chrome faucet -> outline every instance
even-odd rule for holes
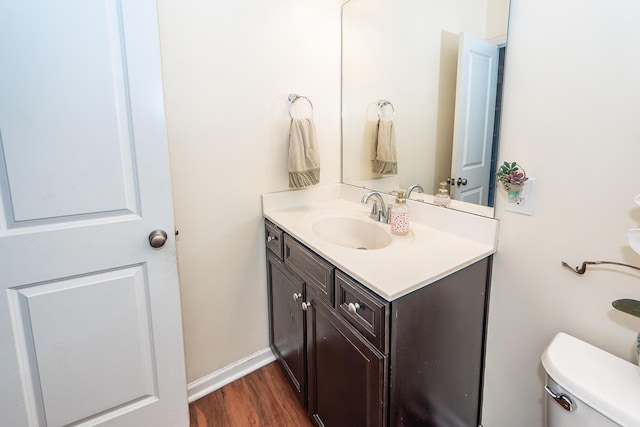
[[[421,185],[417,184],[411,184],[407,189],[405,198],[408,199],[410,198],[411,193],[415,190],[419,192],[420,193],[424,193],[424,190]]]
[[[367,204],[370,198],[373,197],[375,198],[373,202],[372,207],[370,214],[370,217],[375,220],[380,222],[387,223],[389,222],[389,213],[384,201],[380,193],[375,191],[371,191],[364,195],[361,201],[362,204]],[[378,207],[378,201],[380,204]]]

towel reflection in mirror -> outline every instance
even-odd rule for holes
[[[377,125],[372,137],[371,152],[372,172],[383,175],[396,175],[398,170],[394,124],[392,119],[387,119],[379,118]]]

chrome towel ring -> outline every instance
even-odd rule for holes
[[[289,94],[288,98],[289,102],[288,109],[289,114],[292,119],[294,118],[292,111],[292,107],[295,102],[302,98],[306,100],[309,104],[311,108],[311,113],[310,117],[313,117],[313,105],[309,98],[296,94],[291,93],[293,94]]]
[[[383,115],[383,108],[386,106],[390,106],[392,110],[392,119],[395,115],[395,109],[392,103],[388,100],[380,99],[378,102],[378,108],[377,115],[378,113],[378,118],[381,119]]]

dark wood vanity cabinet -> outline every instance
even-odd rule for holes
[[[478,426],[480,421],[480,413],[486,322],[487,288],[490,259],[485,259],[442,279],[391,302],[385,300],[372,292],[266,220],[267,257],[270,321],[270,344],[314,423],[319,426],[340,427]]]
[[[357,285],[345,276],[338,275],[340,294],[339,300],[344,313],[334,307],[335,295],[335,267],[267,221],[266,226],[267,249],[267,273],[269,296],[270,328],[270,344],[313,422],[318,426],[381,427],[386,426],[387,359],[377,344],[386,340],[387,314],[379,309],[386,304]],[[359,330],[376,329],[376,334],[363,335]],[[348,312],[350,302],[354,313]]]

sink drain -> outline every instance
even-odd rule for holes
[[[368,248],[364,247],[359,247],[355,249],[362,250],[368,250]]]

